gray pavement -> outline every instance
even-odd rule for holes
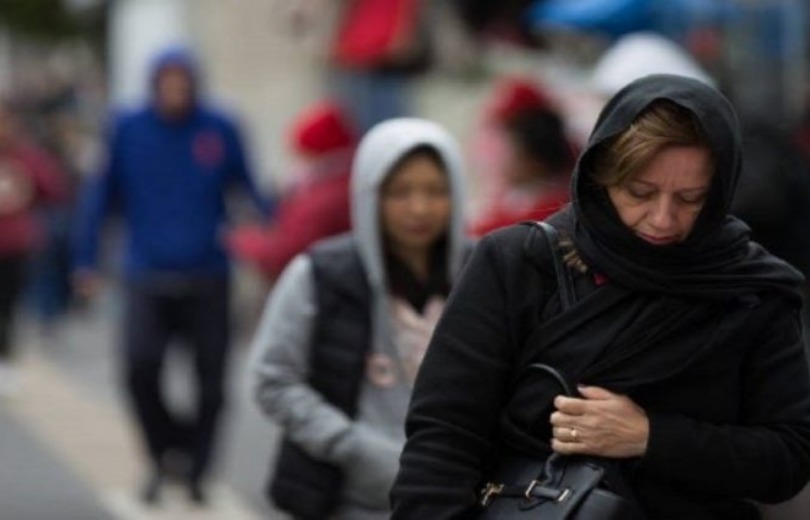
[[[104,508],[92,490],[47,446],[36,438],[34,434],[12,417],[0,407],[0,500],[0,518],[12,520],[37,520],[55,518],[70,520],[106,520],[114,518]]]
[[[24,323],[18,336],[21,353],[20,372],[22,379],[18,394],[10,398],[0,397],[0,520],[74,519],[79,520],[112,519],[137,520],[223,519],[246,520],[262,518],[280,520],[288,517],[270,508],[262,495],[278,435],[277,429],[257,411],[248,398],[244,382],[244,370],[249,334],[247,330],[235,342],[229,382],[230,394],[215,480],[211,487],[211,503],[209,508],[192,508],[180,490],[169,489],[159,508],[146,508],[136,500],[135,494],[143,474],[138,447],[117,381],[115,337],[119,306],[116,290],[111,290],[89,308],[72,315],[57,329],[44,336],[29,323]],[[189,403],[191,374],[178,355],[169,359],[167,380],[171,398],[178,407]]]

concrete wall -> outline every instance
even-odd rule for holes
[[[188,16],[189,2],[185,0],[118,0],[111,4],[109,33],[110,79],[110,100],[116,104],[140,102],[147,93],[146,74],[151,57],[159,50],[170,44],[190,43]]]
[[[194,0],[194,7],[189,10],[191,33],[201,50],[209,76],[210,90],[240,112],[250,133],[253,151],[266,182],[277,182],[282,178],[288,161],[285,145],[285,129],[299,110],[327,93],[325,53],[337,13],[335,0],[269,0],[259,1],[237,0]],[[414,84],[414,109],[418,115],[434,119],[445,125],[460,138],[464,138],[475,119],[486,85],[483,81],[453,80],[444,75],[430,75]],[[303,30],[296,30],[292,23],[297,9],[309,19]]]

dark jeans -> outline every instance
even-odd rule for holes
[[[7,361],[12,357],[12,329],[15,306],[19,297],[23,284],[27,257],[23,255],[8,256],[0,259],[0,362]]]
[[[229,284],[225,278],[173,278],[129,283],[126,289],[126,308],[124,316],[124,367],[126,384],[146,447],[156,468],[161,468],[167,453],[173,451],[189,454],[191,462],[191,479],[199,479],[204,476],[210,464],[220,413],[224,403],[224,386],[229,336]],[[161,374],[168,347],[176,339],[189,348],[193,360],[196,377],[196,413],[189,419],[180,418],[168,408],[161,386]]]

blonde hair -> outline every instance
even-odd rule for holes
[[[652,160],[655,155],[665,148],[671,146],[699,146],[711,150],[708,139],[691,112],[673,102],[666,100],[656,100],[649,105],[633,122],[626,130],[602,143],[597,150],[592,162],[591,179],[597,184],[603,186],[613,186],[622,184]]]

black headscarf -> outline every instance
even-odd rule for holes
[[[750,241],[748,226],[727,214],[741,170],[742,146],[736,115],[729,101],[717,90],[693,79],[671,75],[651,75],[631,83],[614,96],[601,112],[587,146],[578,163],[572,182],[572,208],[567,220],[574,220],[574,240],[580,253],[588,264],[614,282],[636,292],[725,299],[734,298],[764,290],[779,290],[798,303],[802,300],[798,289],[802,276],[786,263],[768,253],[760,246]],[[715,173],[707,200],[689,237],[681,243],[663,246],[651,244],[636,236],[620,219],[604,188],[595,185],[589,177],[595,149],[601,144],[624,131],[655,100],[668,100],[690,111],[708,138],[715,163]]]
[[[524,349],[520,367],[538,361],[550,363],[575,380],[603,386],[618,391],[628,391],[640,384],[672,377],[718,349],[746,347],[731,340],[735,331],[760,320],[757,307],[764,297],[779,297],[798,307],[802,301],[799,286],[803,278],[797,271],[750,240],[747,225],[727,215],[740,170],[741,145],[735,115],[729,102],[716,90],[697,81],[677,76],[658,75],[636,80],[617,94],[605,107],[573,176],[573,205],[548,219],[555,227],[572,236],[577,251],[591,269],[608,277],[609,283],[583,296],[574,306],[544,322],[533,335],[541,343]],[[622,222],[604,188],[597,186],[588,178],[595,147],[629,127],[633,120],[653,101],[666,99],[691,111],[707,135],[713,152],[716,170],[707,200],[689,237],[682,243],[657,247],[639,238]],[[539,410],[551,405],[552,391],[547,402],[535,399]],[[525,396],[539,395],[530,386]],[[513,402],[525,404],[519,393]],[[531,417],[543,417],[537,411]]]

